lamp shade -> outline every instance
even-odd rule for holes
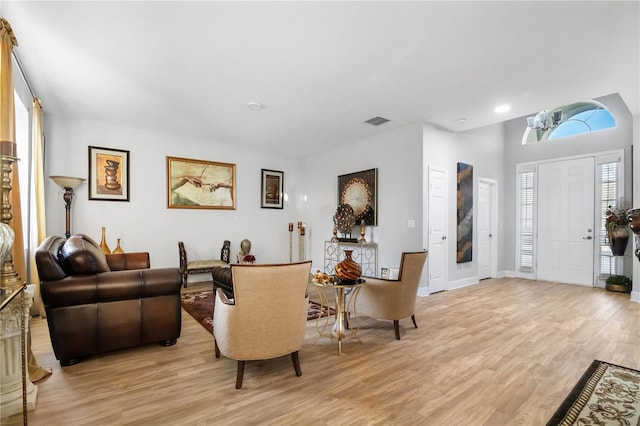
[[[55,183],[61,187],[66,188],[76,188],[81,184],[87,179],[77,177],[61,176],[49,176]]]

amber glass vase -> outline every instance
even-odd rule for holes
[[[361,275],[361,268],[359,264],[352,259],[352,254],[353,250],[344,249],[345,259],[337,264],[335,268],[335,275],[339,278],[344,281],[351,282],[356,281]]]

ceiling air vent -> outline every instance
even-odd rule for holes
[[[365,123],[366,123],[377,126],[385,123],[389,121],[390,120],[377,116],[365,121]]]

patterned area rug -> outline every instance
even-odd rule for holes
[[[188,292],[182,294],[182,307],[207,330],[213,334],[213,326],[212,322],[214,299],[214,295],[212,290]],[[327,307],[322,306],[310,300],[307,315],[307,320],[314,320],[320,317],[327,316],[328,312],[331,316],[335,313],[333,308],[329,308],[330,312],[327,311]]]
[[[600,361],[594,360],[583,376],[546,425],[640,425],[640,371],[635,370]]]

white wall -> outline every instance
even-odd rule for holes
[[[617,149],[625,149],[625,168],[627,176],[625,183],[625,199],[631,199],[631,146],[633,142],[633,130],[631,114],[618,94],[595,99],[607,106],[616,120],[616,127],[599,131],[572,136],[550,142],[522,145],[522,136],[526,126],[526,116],[505,122],[504,171],[506,180],[504,189],[505,205],[504,228],[506,237],[504,241],[504,253],[508,254],[505,259],[505,266],[508,271],[515,271],[515,261],[516,225],[515,221],[516,205],[516,164],[599,152]]]
[[[378,243],[378,274],[380,267],[398,267],[402,251],[414,251],[423,249],[422,242],[422,127],[420,123],[401,128],[381,133],[377,136],[353,142],[303,160],[301,166],[307,202],[303,206],[301,220],[308,224],[307,241],[309,254],[314,263],[313,269],[323,269],[323,255],[324,241],[332,239],[333,217],[337,207],[337,176],[374,168],[378,168],[378,226],[366,228],[366,240]],[[415,228],[408,228],[408,220],[415,220]]]
[[[63,175],[88,177],[88,146],[130,150],[130,202],[88,200],[88,187],[86,183],[77,188],[72,207],[72,233],[85,233],[99,241],[102,226],[106,227],[109,247],[113,248],[120,237],[124,251],[149,251],[153,267],[178,266],[177,240],[184,241],[191,258],[219,257],[223,239],[231,240],[232,255],[239,251],[239,243],[244,237],[252,240],[252,251],[260,262],[286,262],[289,258],[289,240],[288,223],[302,221],[307,225],[305,257],[313,260],[314,268],[323,269],[323,242],[331,238],[333,225],[332,218],[337,206],[337,175],[378,167],[378,227],[368,227],[366,235],[368,241],[379,243],[378,266],[398,267],[401,251],[422,250],[422,126],[418,124],[387,132],[365,140],[357,141],[306,159],[288,158],[266,152],[255,152],[234,147],[232,142],[205,141],[147,131],[78,120],[68,121],[45,116],[47,139],[45,175]],[[166,209],[166,156],[171,156],[236,163],[236,210]],[[290,197],[283,210],[260,208],[260,181],[262,168],[284,171],[284,190]],[[63,190],[47,179],[46,195],[47,211],[47,234],[65,235]],[[298,233],[294,229],[294,260],[298,260]],[[416,228],[407,228],[409,219],[415,220]],[[189,279],[202,280],[207,276],[197,276]]]
[[[640,207],[640,114],[633,117],[633,191],[633,207]],[[634,244],[633,242],[634,252],[632,258],[633,271],[632,278],[632,290],[631,299],[637,302],[640,302],[640,259],[636,258],[635,253],[635,248],[638,243],[634,235]]]
[[[287,223],[297,220],[296,194],[301,192],[299,160],[263,152],[257,152],[235,148],[232,142],[226,143],[190,139],[177,135],[171,135],[78,120],[67,121],[45,116],[46,135],[45,176],[62,175],[88,177],[88,145],[130,150],[130,202],[88,200],[88,183],[77,188],[72,207],[72,233],[85,233],[99,241],[102,226],[106,227],[108,243],[111,249],[115,248],[117,238],[121,238],[124,251],[149,251],[153,267],[178,266],[177,240],[184,241],[190,258],[219,258],[224,239],[231,240],[232,257],[239,251],[240,241],[245,238],[252,240],[252,251],[260,262],[283,262],[289,259]],[[232,163],[236,164],[236,210],[167,209],[166,156],[172,156]],[[261,168],[284,171],[284,191],[292,195],[290,202],[282,209],[260,209]],[[46,178],[47,234],[65,235],[64,203],[61,189]],[[196,275],[195,280],[208,278]]]
[[[456,187],[457,183],[457,163],[461,162],[473,165],[473,175],[474,195],[477,194],[478,181],[479,177],[492,179],[498,182],[498,222],[502,223],[501,219],[503,208],[502,200],[503,176],[503,132],[502,125],[489,126],[461,133],[453,133],[425,124],[423,128],[424,150],[424,159],[425,169],[429,165],[436,166],[448,171],[449,186],[448,209],[448,239],[449,243],[447,256],[448,262],[448,288],[454,288],[478,282],[477,261],[477,253],[473,253],[471,262],[457,264],[456,259],[457,209]],[[503,233],[502,229],[498,229],[499,246],[498,259],[498,272],[504,268],[502,245]],[[474,196],[473,205],[474,210],[473,225],[473,242],[477,241],[477,197]],[[424,197],[428,197],[426,189]],[[425,217],[429,216],[426,211]]]

